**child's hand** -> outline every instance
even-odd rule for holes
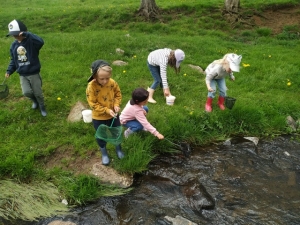
[[[214,92],[214,88],[213,90],[210,86],[208,89],[209,92]]]
[[[161,140],[162,139],[164,139],[164,136],[162,134],[158,133],[156,137]]]
[[[171,95],[169,88],[165,88],[163,91],[164,91],[164,96],[166,96],[166,97]]]
[[[118,106],[114,106],[114,110],[117,114],[120,110],[120,107]]]
[[[116,114],[113,110],[110,110],[110,114],[112,117],[116,117],[117,116],[117,112]]]
[[[143,110],[144,115],[146,116],[147,115],[147,111],[145,110]]]

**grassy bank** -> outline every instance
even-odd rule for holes
[[[100,154],[94,138],[94,130],[91,124],[86,124],[82,122],[70,123],[66,120],[72,106],[78,101],[86,102],[85,95],[86,81],[90,74],[89,67],[92,61],[100,58],[108,61],[121,60],[128,62],[126,66],[113,66],[113,78],[119,83],[123,95],[122,108],[130,98],[132,90],[138,87],[147,88],[153,81],[146,65],[147,56],[151,50],[167,47],[174,49],[179,48],[185,51],[186,55],[179,75],[175,75],[173,70],[168,70],[168,79],[172,94],[176,96],[175,106],[166,106],[161,88],[156,91],[154,97],[158,103],[150,106],[149,121],[166,137],[174,141],[187,141],[195,145],[204,145],[214,141],[223,140],[233,135],[241,135],[265,137],[290,132],[286,125],[285,119],[289,115],[296,119],[300,118],[298,95],[300,87],[298,54],[299,46],[299,37],[287,29],[279,35],[273,35],[270,29],[263,27],[245,28],[240,24],[236,30],[222,18],[219,1],[195,1],[189,0],[177,2],[161,1],[156,2],[164,11],[160,21],[145,22],[143,18],[135,17],[140,1],[100,1],[85,0],[77,1],[0,1],[3,6],[0,12],[0,69],[3,73],[3,79],[9,60],[9,47],[13,39],[5,37],[8,23],[15,18],[23,21],[30,31],[41,36],[45,42],[40,54],[45,99],[49,115],[45,118],[41,117],[40,112],[32,110],[30,102],[22,96],[18,74],[14,74],[6,81],[10,89],[9,97],[0,101],[0,124],[2,135],[0,142],[0,180],[12,179],[21,184],[33,184],[37,182],[51,181],[58,188],[62,196],[72,204],[83,204],[100,196],[125,193],[115,187],[107,186],[89,176],[78,176],[58,168],[44,169],[43,159],[52,155],[57,151],[71,151],[74,157],[86,157],[93,152]],[[241,73],[235,73],[236,80],[232,83],[227,79],[228,95],[237,98],[236,104],[232,110],[219,111],[215,104],[214,111],[210,114],[203,112],[207,91],[204,80],[204,75],[189,67],[188,64],[198,65],[204,68],[213,60],[220,58],[229,51],[243,55]],[[115,159],[111,165],[120,172],[132,173],[145,171],[149,162],[158,154],[173,151],[167,141],[160,141],[147,132],[128,138],[122,145],[127,156],[122,160]],[[296,1],[278,0],[267,1],[254,0],[249,3],[241,2],[243,9],[255,9],[260,12],[271,5],[296,4]],[[121,56],[115,53],[116,47],[125,50],[125,54]],[[0,194],[3,199],[10,201],[10,197]],[[108,145],[108,149],[113,151],[113,146]],[[299,27],[293,27],[293,30],[299,31]]]

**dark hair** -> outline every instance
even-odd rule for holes
[[[149,92],[143,88],[136,88],[132,93],[132,100],[131,98],[130,103],[131,105],[138,104],[146,100],[149,96]]]

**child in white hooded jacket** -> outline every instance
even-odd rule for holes
[[[230,80],[235,80],[235,77],[233,76],[233,72],[239,72],[240,68],[240,64],[242,57],[243,56],[232,53],[228,53],[221,59],[213,61],[213,62],[208,65],[205,71],[206,77],[205,82],[206,80],[206,84],[208,91],[207,100],[205,106],[205,111],[210,112],[212,111],[212,106],[213,98],[215,98],[216,90],[216,84],[218,85],[219,91],[218,105],[221,110],[225,110],[224,101],[225,103],[226,91],[227,89],[225,79],[226,76],[230,76]]]

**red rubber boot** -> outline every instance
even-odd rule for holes
[[[221,110],[225,110],[224,101],[225,103],[225,97],[219,96],[218,100],[218,104]]]
[[[205,106],[205,111],[208,112],[212,112],[212,106],[213,98],[209,98],[208,96]]]

